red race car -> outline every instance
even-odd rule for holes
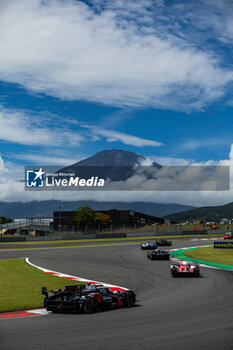
[[[171,264],[171,271],[172,277],[181,276],[200,276],[200,265],[201,264],[192,262],[186,261],[178,261]]]
[[[224,239],[233,239],[233,234],[231,232],[227,232],[224,236]]]

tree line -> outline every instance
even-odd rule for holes
[[[10,218],[2,216],[0,216],[0,224],[4,224],[9,223],[14,221]]]
[[[109,215],[102,212],[95,212],[92,208],[87,205],[79,208],[78,209],[75,213],[71,219],[71,223],[75,228],[79,228],[83,231],[85,231],[86,227],[91,228],[99,228],[99,229],[107,227],[111,225],[112,221]]]

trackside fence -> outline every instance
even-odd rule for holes
[[[157,236],[173,236],[186,235],[199,236],[209,234],[223,234],[223,231],[219,232],[214,231],[199,231],[197,234],[191,231],[185,232],[187,231],[179,232],[168,232],[164,231],[166,232],[161,232],[157,233],[153,232],[138,232],[107,234],[74,234],[50,235],[33,237],[29,236],[21,237],[0,237],[0,242],[23,242],[42,241],[71,240],[94,239],[101,239],[122,238],[132,238],[149,237],[152,239]]]

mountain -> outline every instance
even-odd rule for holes
[[[105,150],[98,153],[90,157],[66,167],[59,169],[58,173],[73,173],[77,176],[87,179],[92,175],[97,176],[104,179],[111,179],[111,181],[124,181],[136,174],[135,173],[135,165],[141,165],[146,158],[137,154],[133,152],[115,149],[110,150]],[[154,162],[149,166],[156,168],[160,168],[162,167],[158,164]]]
[[[72,165],[71,166],[71,167],[80,166],[133,166],[137,164],[141,164],[146,158],[133,152],[115,149],[111,149],[113,150],[106,150],[99,152],[92,156],[76,163]],[[155,165],[159,167],[160,167],[160,165],[156,163],[152,163]]]
[[[48,200],[46,201],[35,201],[23,203],[21,202],[14,202],[10,203],[4,202],[0,202],[0,216],[15,218],[44,217],[53,217],[53,211],[58,211],[60,202],[62,205],[62,210],[67,211],[77,210],[76,209],[81,206],[88,205],[95,210],[122,209],[126,209],[141,212],[146,214],[155,216],[160,217],[167,215],[171,213],[178,212],[193,208],[194,207],[176,204],[168,204],[147,202],[133,202],[129,203],[121,202],[107,202],[85,201],[74,201],[70,202],[64,201],[61,202],[56,200]]]
[[[166,216],[166,218],[179,222],[184,222],[188,220],[191,221],[198,221],[202,220],[206,222],[211,221],[213,221],[217,223],[222,219],[224,218],[231,219],[233,218],[233,202],[220,206],[209,206],[197,208],[190,210],[186,210],[182,212],[176,213],[169,215]]]
[[[145,157],[141,156],[140,155],[133,152],[125,151],[117,149],[113,149],[111,150],[107,150],[100,152],[97,153],[93,156],[80,161],[72,165],[75,166],[133,166],[136,164],[140,164],[144,159],[145,161]]]

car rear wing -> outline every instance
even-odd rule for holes
[[[78,284],[80,285],[75,285],[65,286],[65,287],[64,291],[68,291],[73,292],[77,291],[78,292],[83,290],[86,286],[86,284]]]
[[[181,262],[172,262],[172,266],[181,266],[182,265]]]
[[[172,262],[172,266],[179,266],[177,267],[186,266],[188,265],[200,267],[200,263],[188,261],[174,261],[176,262]]]
[[[56,290],[47,290],[47,288],[46,287],[42,287],[42,294],[46,296],[47,298],[49,293],[53,293],[54,294],[63,292],[64,293],[78,293],[82,291],[86,286],[86,284],[81,284],[79,285],[75,285],[65,286],[65,288],[64,290],[60,289]]]
[[[42,294],[46,296],[47,298],[48,296],[48,294],[51,293],[58,293],[62,291],[61,289],[57,290],[58,291],[51,290],[47,290],[47,288],[46,287],[42,287]]]
[[[46,287],[42,287],[42,295],[46,295],[44,296],[48,297],[48,292]]]

